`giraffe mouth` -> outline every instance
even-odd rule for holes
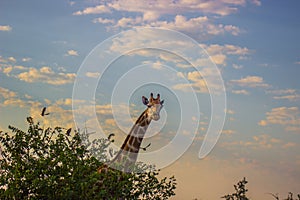
[[[152,118],[154,121],[158,121],[160,119],[160,115],[158,114],[155,114],[155,116],[154,114]]]

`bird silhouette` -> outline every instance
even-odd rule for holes
[[[49,115],[51,113],[46,113],[46,109],[48,108],[44,107],[43,107],[42,111],[41,116]]]
[[[278,194],[274,195],[273,193],[265,193],[271,195],[272,196],[277,200],[279,200]]]
[[[29,124],[33,124],[34,122],[33,123],[33,118],[31,117],[27,117],[27,121]]]
[[[113,149],[111,148],[109,148],[109,153],[112,158],[113,156]]]
[[[69,136],[70,136],[70,135],[72,128],[70,128],[66,131],[66,135]]]
[[[150,143],[145,147],[141,147],[139,148],[145,151],[147,150],[147,148],[152,144]]]
[[[114,142],[114,139],[111,140],[111,138],[115,136],[114,132],[113,134],[112,132],[110,135],[109,133],[108,139],[109,141]]]

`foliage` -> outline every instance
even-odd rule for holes
[[[82,133],[76,131],[72,134],[65,129],[60,127],[43,129],[39,123],[34,123],[30,116],[27,120],[29,124],[27,133],[15,127],[9,126],[11,133],[1,133],[0,138],[1,147],[0,168],[0,199],[118,199],[122,198],[129,199],[166,199],[175,195],[176,181],[174,177],[168,178],[158,179],[159,170],[151,170],[152,167],[141,164],[137,166],[145,172],[137,174],[129,173],[123,173],[117,170],[109,170],[105,173],[97,173],[98,167],[102,165],[101,161],[107,161],[106,152],[111,141],[104,139],[95,140],[87,145],[83,145],[83,140],[87,139],[87,136],[82,137]],[[92,152],[97,152],[97,159]]]
[[[224,196],[220,198],[225,198],[227,200],[249,200],[248,196],[247,198],[246,196],[246,192],[247,194],[248,189],[246,189],[246,183],[247,185],[248,181],[246,181],[246,178],[242,178],[244,179],[240,181],[236,184],[238,185],[234,185],[235,191],[234,193],[225,195],[226,196]]]
[[[246,178],[242,178],[244,179],[240,181],[236,184],[238,185],[234,185],[235,191],[235,193],[225,195],[222,197],[220,198],[225,198],[227,200],[249,200],[248,196],[247,198],[246,195],[246,191],[247,193],[248,189],[246,189],[246,183],[247,185],[248,181],[246,181]],[[288,197],[282,200],[300,200],[300,194],[297,195],[297,198],[295,198],[293,197],[293,193],[290,192],[288,195]],[[269,193],[274,199],[279,200],[280,200],[278,194],[275,195],[271,193]]]
[[[295,198],[293,197],[293,193],[289,192],[288,196],[286,196],[288,197],[282,200],[300,200],[300,194],[297,195],[297,198]],[[279,196],[278,195],[277,193],[276,195],[271,193],[269,194],[271,195],[275,198],[273,199],[280,200]]]

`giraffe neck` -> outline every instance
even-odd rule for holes
[[[140,116],[135,123],[130,131],[121,147],[121,148],[117,155],[112,161],[111,163],[115,163],[121,165],[121,169],[124,171],[128,171],[128,167],[133,167],[137,159],[138,153],[143,139],[147,129],[151,121],[151,120],[148,119],[147,108]]]

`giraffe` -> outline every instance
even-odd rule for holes
[[[141,147],[141,144],[147,129],[152,120],[156,121],[160,119],[160,111],[163,106],[164,100],[160,100],[160,94],[157,94],[157,98],[153,98],[153,93],[151,93],[149,101],[145,96],[142,96],[142,100],[143,104],[147,106],[146,110],[141,114],[134,124],[122,145],[119,151],[115,157],[109,164],[104,167],[100,167],[97,171],[101,173],[105,167],[107,171],[108,166],[114,164],[120,167],[120,170],[124,172],[130,172],[135,163],[137,159],[138,154]]]

